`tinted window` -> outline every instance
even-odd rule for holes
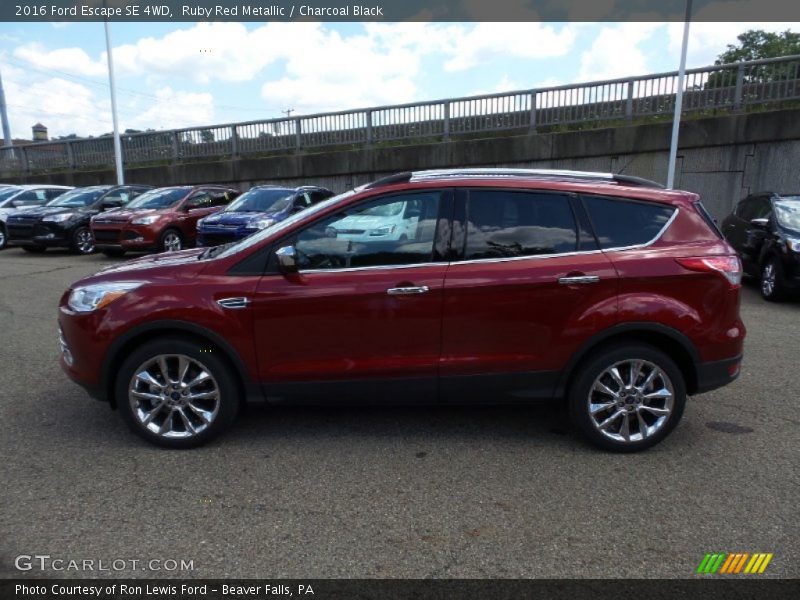
[[[63,189],[59,189],[56,188],[52,189],[47,189],[46,191],[46,195],[48,200],[51,200],[58,197],[59,196],[64,194],[64,193],[69,190]]]
[[[652,203],[631,201],[594,196],[584,196],[583,201],[600,244],[601,248],[617,248],[645,244],[652,241],[660,232],[673,214],[674,208]]]
[[[233,191],[229,190],[211,190],[210,193],[212,206],[227,206],[230,202],[236,195]]]
[[[300,270],[402,265],[431,262],[433,254],[433,245],[441,192],[420,193],[394,195],[363,204],[315,223],[297,236],[295,243]]]
[[[311,203],[315,204],[327,198],[331,197],[334,193],[327,191],[317,190],[311,192]]]
[[[474,190],[469,193],[467,205],[467,234],[465,259],[505,258],[569,252],[576,250],[577,238],[575,222],[568,198],[564,195],[493,190]]]

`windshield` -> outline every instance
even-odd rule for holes
[[[255,188],[244,193],[226,208],[224,212],[273,212],[281,210],[287,207],[291,201],[293,194],[292,190],[281,189]]]
[[[216,258],[223,258],[239,252],[257,244],[266,237],[279,233],[294,225],[299,220],[325,210],[331,206],[353,195],[357,192],[363,190],[363,185],[362,187],[346,192],[323,201],[272,226],[253,234],[230,246],[216,256]]]
[[[21,188],[10,187],[12,188],[4,189],[0,190],[0,208],[4,207],[12,198],[15,195],[21,191]]]
[[[782,226],[789,229],[800,231],[800,197],[792,197],[774,201],[775,213],[778,223]]]
[[[143,194],[128,204],[126,208],[131,209],[161,209],[169,207],[178,202],[185,197],[190,188],[185,187],[179,188],[164,188],[150,191]]]
[[[59,196],[54,200],[47,205],[49,206],[74,207],[83,207],[91,204],[108,190],[107,186],[97,188],[86,188],[69,191]]]

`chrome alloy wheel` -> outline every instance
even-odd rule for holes
[[[94,249],[94,245],[91,231],[85,228],[78,231],[76,235],[76,247],[81,254],[88,254],[92,253]]]
[[[128,387],[128,398],[134,416],[140,425],[156,435],[168,438],[187,438],[201,433],[212,424],[218,413],[220,405],[220,391],[217,382],[204,365],[198,361],[185,355],[158,355],[146,361],[136,369]]]
[[[770,297],[774,293],[776,284],[776,271],[774,262],[771,259],[764,267],[762,273],[761,287],[762,293],[765,297]]]
[[[673,409],[674,401],[674,387],[668,375],[659,367],[653,363],[642,360],[625,360],[614,364],[602,372],[595,380],[590,390],[587,400],[590,419],[595,428],[606,437],[618,442],[639,442],[650,437],[661,429],[668,421]]]
[[[177,232],[170,231],[164,236],[163,241],[163,251],[177,251],[181,250],[182,245],[180,236]]]

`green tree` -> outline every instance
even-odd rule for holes
[[[794,33],[788,30],[781,33],[768,32],[761,30],[749,30],[737,36],[738,44],[729,44],[726,50],[720,54],[714,64],[720,66],[733,63],[751,61],[800,54],[800,33]],[[798,63],[784,63],[752,66],[745,69],[743,84],[764,83],[798,78]],[[734,87],[736,83],[737,69],[731,69],[711,74],[706,84],[706,88]]]

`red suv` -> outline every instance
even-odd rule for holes
[[[127,250],[140,251],[144,250],[175,251],[195,245],[198,220],[220,210],[241,193],[237,190],[219,186],[178,186],[155,189],[141,195],[122,209],[105,212],[92,218],[90,225],[95,247],[109,256],[122,256]]]
[[[658,189],[658,184],[624,176],[573,171],[473,170],[402,173],[337,196],[232,245],[146,257],[116,266],[73,284],[60,302],[61,364],[71,378],[118,409],[131,429],[149,441],[174,448],[203,444],[230,425],[244,399],[274,402],[447,402],[526,403],[542,398],[564,398],[575,426],[599,447],[620,451],[642,450],[662,440],[679,422],[687,397],[727,384],[739,375],[745,329],[739,315],[741,268],[737,255],[721,236],[694,193]]]

